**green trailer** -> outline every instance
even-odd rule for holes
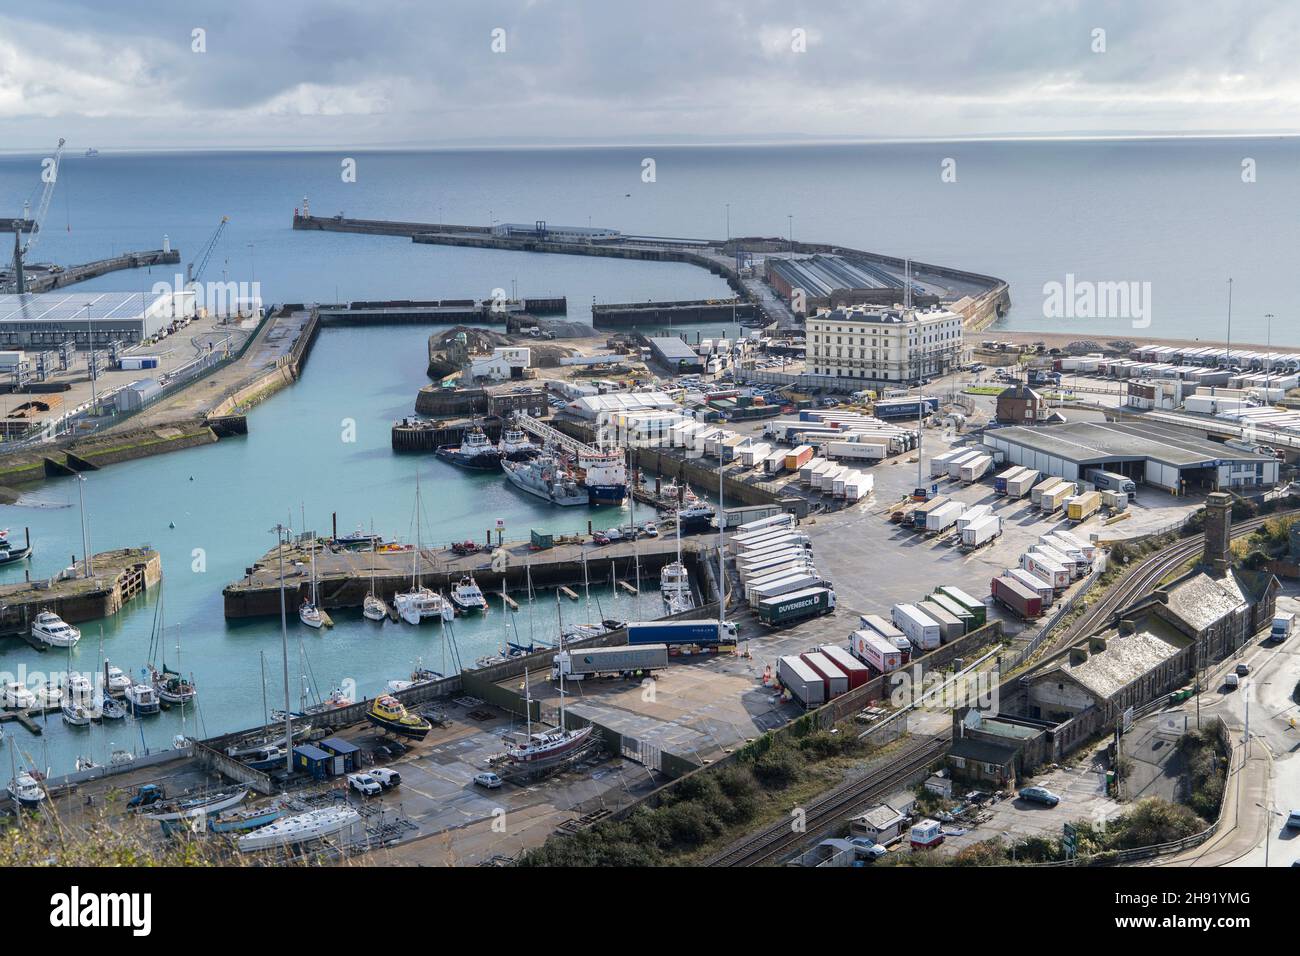
[[[974,628],[983,627],[987,621],[987,609],[984,603],[973,597],[959,588],[949,585],[944,585],[937,588],[935,593],[945,595],[966,609],[974,616]]]
[[[554,538],[553,534],[532,529],[530,533],[531,546],[533,550],[545,550],[554,547]]]
[[[784,627],[806,619],[833,612],[835,605],[835,593],[832,589],[824,587],[815,587],[769,598],[758,602],[754,607],[758,617],[764,624],[775,627]]]
[[[975,622],[975,616],[973,612],[962,604],[940,591],[937,591],[928,599],[958,619],[963,624],[963,634],[969,633],[978,626]]]

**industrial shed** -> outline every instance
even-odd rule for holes
[[[1280,464],[1273,458],[1228,447],[1174,426],[1140,423],[1078,423],[1032,427],[1010,427],[987,431],[983,442],[1005,454],[1007,464],[1028,466],[1048,475],[1079,481],[1087,468],[1100,467],[1173,493],[1276,484]]]
[[[673,336],[649,337],[648,342],[654,358],[665,366],[677,373],[700,372],[704,370],[703,360],[691,346],[681,339]]]
[[[97,348],[115,340],[133,344],[153,337],[172,321],[195,316],[196,301],[194,291],[155,294],[124,292],[65,292],[0,294],[0,345],[6,348],[25,347],[54,347],[71,340],[83,349],[90,334]]]

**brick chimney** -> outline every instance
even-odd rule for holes
[[[1206,504],[1205,531],[1205,541],[1202,563],[1212,574],[1225,574],[1231,565],[1231,514],[1232,500],[1230,495],[1222,492],[1214,492],[1208,496]]]

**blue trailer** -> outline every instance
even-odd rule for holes
[[[882,420],[902,418],[917,418],[924,406],[924,414],[928,414],[938,411],[938,398],[929,397],[919,398],[886,399],[876,402],[873,408],[873,414]]]
[[[716,621],[702,620],[672,621],[630,623],[626,625],[629,645],[664,644],[671,646],[691,644],[712,646],[734,644],[736,640],[736,624],[727,621],[721,625]]]

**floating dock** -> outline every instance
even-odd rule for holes
[[[612,578],[633,581],[639,566],[642,583],[676,558],[677,540],[666,536],[600,546],[589,543],[565,543],[546,550],[533,550],[528,542],[511,542],[469,555],[459,555],[448,549],[421,549],[417,560],[425,586],[446,591],[465,575],[470,573],[491,602],[500,595],[503,576],[507,588],[520,594],[530,578],[535,588],[567,585],[575,589],[583,583],[584,555],[589,583],[606,585]],[[396,593],[409,588],[416,559],[414,551],[333,551],[321,545],[316,552],[317,602],[324,609],[360,607],[370,590],[373,558],[375,593],[383,600],[391,602]],[[225,618],[233,619],[279,614],[279,555],[274,548],[249,568],[245,576],[223,588]],[[289,608],[294,608],[310,593],[310,545],[297,544],[284,548],[285,586]],[[683,559],[690,563],[713,550],[713,537],[703,540],[682,540]],[[500,551],[506,556],[505,572],[493,570],[493,553]]]
[[[86,577],[84,562],[77,562],[56,577],[29,580],[0,586],[0,636],[18,636],[30,642],[31,622],[40,611],[49,609],[71,624],[113,616],[130,600],[158,584],[163,576],[159,552],[150,548],[125,548],[94,554],[91,563],[93,573]],[[45,645],[37,642],[32,645],[44,651]]]

